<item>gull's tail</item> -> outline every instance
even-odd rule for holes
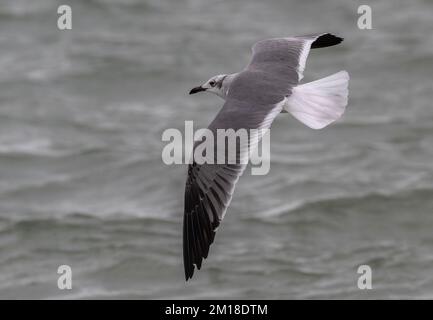
[[[315,129],[322,129],[342,116],[347,105],[348,97],[348,92],[349,74],[345,71],[340,71],[330,76],[308,83],[296,86],[292,90],[292,95],[287,99],[287,103],[284,107],[286,111],[290,113],[297,119],[309,127]]]

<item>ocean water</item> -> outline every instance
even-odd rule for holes
[[[433,298],[433,37],[432,1],[424,0],[396,0],[372,1],[373,30],[358,30],[358,1],[336,0],[325,1],[119,0],[28,1],[23,0],[3,0],[0,4],[0,298],[85,299],[95,298],[174,299],[360,299]],[[183,280],[182,249],[183,192],[186,175],[186,165],[165,166],[161,159],[163,130],[184,127],[184,120],[193,120],[196,128],[207,127],[223,103],[218,97],[207,95],[188,96],[188,90],[216,74],[237,72],[249,61],[251,44],[263,38],[331,31],[346,38],[341,46],[312,51],[307,64],[304,81],[311,81],[346,68],[351,75],[349,104],[345,117],[325,130],[312,131],[284,113],[277,118],[271,130],[271,169],[267,176],[251,176],[248,169],[239,182],[230,207],[201,270],[188,283]],[[57,30],[57,6],[69,3],[72,8],[72,31]],[[73,290],[57,289],[57,267],[66,264],[72,267]],[[357,268],[365,263],[372,268],[373,290],[359,290]]]

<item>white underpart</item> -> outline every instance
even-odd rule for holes
[[[308,83],[296,86],[292,90],[292,95],[287,98],[284,108],[287,112],[291,113],[295,118],[309,127],[315,129],[322,129],[342,116],[345,110],[348,100],[348,92],[349,74],[345,71],[341,71],[330,76]]]

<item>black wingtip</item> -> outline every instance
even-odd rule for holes
[[[336,36],[330,33],[326,33],[318,37],[311,45],[311,49],[321,48],[328,47],[336,45],[340,43],[344,40],[344,38]]]
[[[194,266],[189,266],[185,265],[185,279],[186,283],[189,279],[191,279],[194,273]]]
[[[183,256],[184,260],[185,282],[193,277],[195,270],[200,270],[204,259],[208,257],[210,246],[214,242],[216,229],[220,224],[222,212],[226,208],[225,204],[227,200],[223,197],[224,193],[224,187],[220,184],[224,183],[225,176],[218,175],[220,181],[216,183],[205,192],[202,190],[197,182],[199,178],[195,178],[199,169],[193,164],[188,167],[188,177],[185,189],[185,202],[183,228]]]

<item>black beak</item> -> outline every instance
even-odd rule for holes
[[[193,94],[204,91],[206,91],[206,88],[204,88],[200,86],[198,87],[194,87],[196,88],[191,89],[189,93],[190,95]]]

